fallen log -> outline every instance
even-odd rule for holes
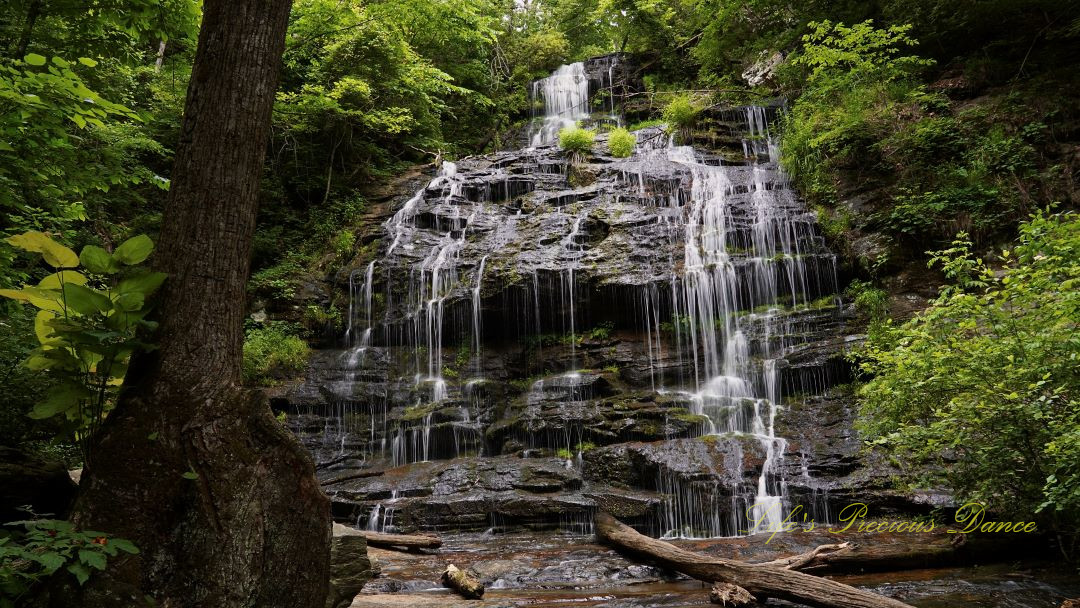
[[[820,545],[811,551],[798,555],[757,564],[758,565],[779,567],[790,570],[802,570],[815,565],[825,563],[842,552],[849,552],[853,550],[851,543]]]
[[[360,535],[364,537],[370,545],[386,548],[429,549],[440,548],[442,540],[438,537],[433,535],[425,535],[421,534],[415,535],[392,534],[360,530]]]
[[[740,608],[749,608],[760,605],[755,597],[741,587],[730,583],[717,583],[712,588],[710,592],[710,602],[716,604],[727,607]]]
[[[470,576],[464,571],[450,563],[442,574],[440,579],[442,584],[454,590],[467,599],[480,599],[484,593],[484,585],[476,579]]]
[[[329,486],[347,481],[380,476],[385,473],[382,471],[361,471],[344,474],[337,477],[328,479],[321,482],[322,487]]]
[[[703,581],[731,583],[743,588],[760,599],[776,598],[821,608],[912,608],[905,603],[833,581],[777,566],[753,564],[701,555],[641,534],[605,513],[597,512],[595,529],[598,538],[624,550],[650,558],[663,566]]]

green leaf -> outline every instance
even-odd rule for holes
[[[53,328],[47,323],[56,317],[56,313],[45,310],[39,310],[35,317],[34,327],[36,336],[39,342],[43,344],[47,342],[53,335]]]
[[[49,551],[34,555],[34,559],[43,566],[46,574],[51,574],[61,567],[67,561],[65,557],[55,552]]]
[[[78,551],[79,560],[83,563],[98,570],[104,570],[106,566],[107,561],[104,555],[98,551],[82,549]]]
[[[112,309],[112,303],[107,295],[97,290],[80,285],[66,283],[63,287],[64,302],[70,308],[83,315],[90,315],[107,312]]]
[[[119,270],[119,265],[112,255],[104,249],[100,247],[92,245],[86,245],[79,255],[79,259],[83,266],[90,272],[98,274],[113,274]]]
[[[62,58],[55,56],[52,59],[53,64],[61,68],[66,68],[70,67],[70,63]]]
[[[81,285],[87,284],[87,278],[79,272],[69,270],[50,274],[39,282],[37,287],[41,289],[60,289],[63,283],[71,283]]]
[[[24,287],[22,290],[0,289],[0,296],[21,301],[29,302],[40,309],[58,312],[62,312],[63,308],[59,300],[59,292],[54,290],[45,290],[37,288]]]
[[[130,554],[139,554],[139,549],[130,541],[125,539],[113,538],[108,542],[120,550]]]
[[[142,293],[134,292],[120,293],[115,300],[116,307],[121,310],[129,312],[139,310],[144,305],[144,297]]]
[[[116,287],[116,291],[124,294],[131,293],[138,293],[146,298],[157,290],[168,276],[166,273],[155,272],[151,272],[127,278],[121,281]]]
[[[78,62],[83,65],[91,68],[97,65],[96,61],[90,58],[83,57],[78,58]]]
[[[68,571],[75,576],[81,586],[90,578],[90,571],[83,565],[79,563],[74,563],[67,566]]]
[[[130,265],[141,263],[147,259],[153,250],[154,245],[151,239],[145,235],[138,235],[127,240],[117,247],[113,255],[116,260],[125,264]]]
[[[24,61],[28,64],[34,66],[41,66],[45,65],[46,61],[45,57],[41,55],[33,53],[29,53],[24,57]]]
[[[196,472],[190,471],[189,471],[182,474],[182,477],[189,480],[196,480],[200,477],[199,476]]]
[[[27,251],[41,253],[46,262],[56,268],[69,268],[78,266],[78,256],[70,249],[58,243],[43,233],[36,231],[29,231],[19,235],[8,237],[7,242],[14,246]]]
[[[32,419],[43,419],[65,413],[78,406],[79,401],[90,396],[90,391],[81,385],[71,384],[65,384],[52,390],[44,401],[37,403],[29,415]]]

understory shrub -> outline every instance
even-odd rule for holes
[[[559,133],[559,144],[560,148],[567,152],[572,158],[577,159],[586,154],[591,153],[595,138],[596,132],[589,130],[580,128],[575,126],[561,129]]]
[[[664,122],[668,124],[669,129],[678,130],[686,130],[693,126],[700,111],[700,109],[689,94],[681,94],[674,97],[665,107],[662,112],[662,118]]]
[[[293,377],[303,371],[311,350],[305,340],[300,337],[300,328],[292,324],[277,321],[265,327],[250,329],[246,335],[243,350],[243,374],[245,381],[255,384],[272,384],[281,379]]]
[[[990,512],[1028,521],[1037,512],[1040,527],[1075,537],[1080,500],[1080,376],[1076,372],[1080,354],[1077,323],[1080,318],[1080,218],[1074,214],[1037,214],[1021,226],[1018,246],[1002,252],[997,269],[971,254],[972,243],[962,234],[949,249],[934,253],[932,264],[940,265],[951,282],[925,311],[899,326],[885,322],[857,355],[861,370],[873,378],[861,389],[860,428],[872,445],[898,458],[909,480],[924,487],[945,486],[955,494],[958,502],[982,501]]]
[[[67,571],[81,586],[97,571],[106,570],[109,558],[116,558],[120,553],[135,554],[139,552],[134,544],[124,539],[112,537],[102,532],[77,530],[72,523],[58,520],[36,520],[11,523],[22,525],[26,531],[6,532],[0,539],[0,608],[20,606],[38,586],[58,572]]]
[[[608,142],[609,151],[612,156],[621,158],[630,157],[634,150],[637,141],[635,135],[624,128],[616,128],[610,132]]]

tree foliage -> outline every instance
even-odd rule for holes
[[[138,348],[149,348],[135,336],[138,329],[153,329],[156,324],[145,318],[151,309],[149,298],[161,285],[167,276],[139,268],[153,250],[153,242],[143,234],[121,243],[112,253],[90,244],[78,254],[40,232],[31,231],[7,239],[8,243],[20,249],[40,254],[46,264],[56,270],[33,286],[0,290],[0,296],[29,304],[38,309],[33,323],[38,344],[24,364],[31,370],[50,375],[54,382],[45,399],[37,403],[29,415],[38,419],[57,417],[65,421],[65,436],[77,439],[83,453],[84,463],[89,463],[93,438],[113,404],[117,388],[123,381],[131,355]]]
[[[1051,215],[1039,212],[1021,227],[1019,244],[1002,252],[999,270],[972,256],[971,243],[962,237],[951,248],[934,254],[933,261],[956,283],[944,290],[928,309],[903,325],[885,325],[859,354],[862,372],[874,376],[862,389],[861,426],[874,445],[902,457],[913,480],[947,485],[962,500],[977,500],[1006,515],[1026,516],[1040,511],[1045,521],[1061,529],[1073,525],[1080,510],[1080,267],[1080,217],[1070,213]]]

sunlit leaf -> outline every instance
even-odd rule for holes
[[[79,256],[80,261],[87,271],[98,274],[112,274],[119,270],[119,265],[112,255],[104,249],[100,247],[92,245],[87,245],[82,250]]]
[[[113,254],[114,258],[118,261],[128,265],[138,264],[146,260],[153,251],[154,245],[151,239],[145,235],[138,235],[127,240],[116,248]]]

